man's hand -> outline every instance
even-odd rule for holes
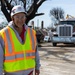
[[[40,73],[40,71],[35,69],[35,75],[39,75]]]

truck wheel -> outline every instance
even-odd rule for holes
[[[56,46],[57,44],[58,43],[53,43],[53,46]]]

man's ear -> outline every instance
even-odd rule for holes
[[[14,17],[11,17],[11,20],[14,21]]]

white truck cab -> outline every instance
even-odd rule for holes
[[[57,43],[73,43],[74,45],[75,41],[75,18],[67,18],[69,19],[61,20],[60,21],[56,28],[56,31],[54,32],[53,33],[52,39],[51,40],[54,47],[55,45],[56,47]]]

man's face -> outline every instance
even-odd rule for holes
[[[16,26],[20,28],[21,27],[23,26],[26,20],[26,17],[24,13],[19,13],[13,16],[13,21]]]

